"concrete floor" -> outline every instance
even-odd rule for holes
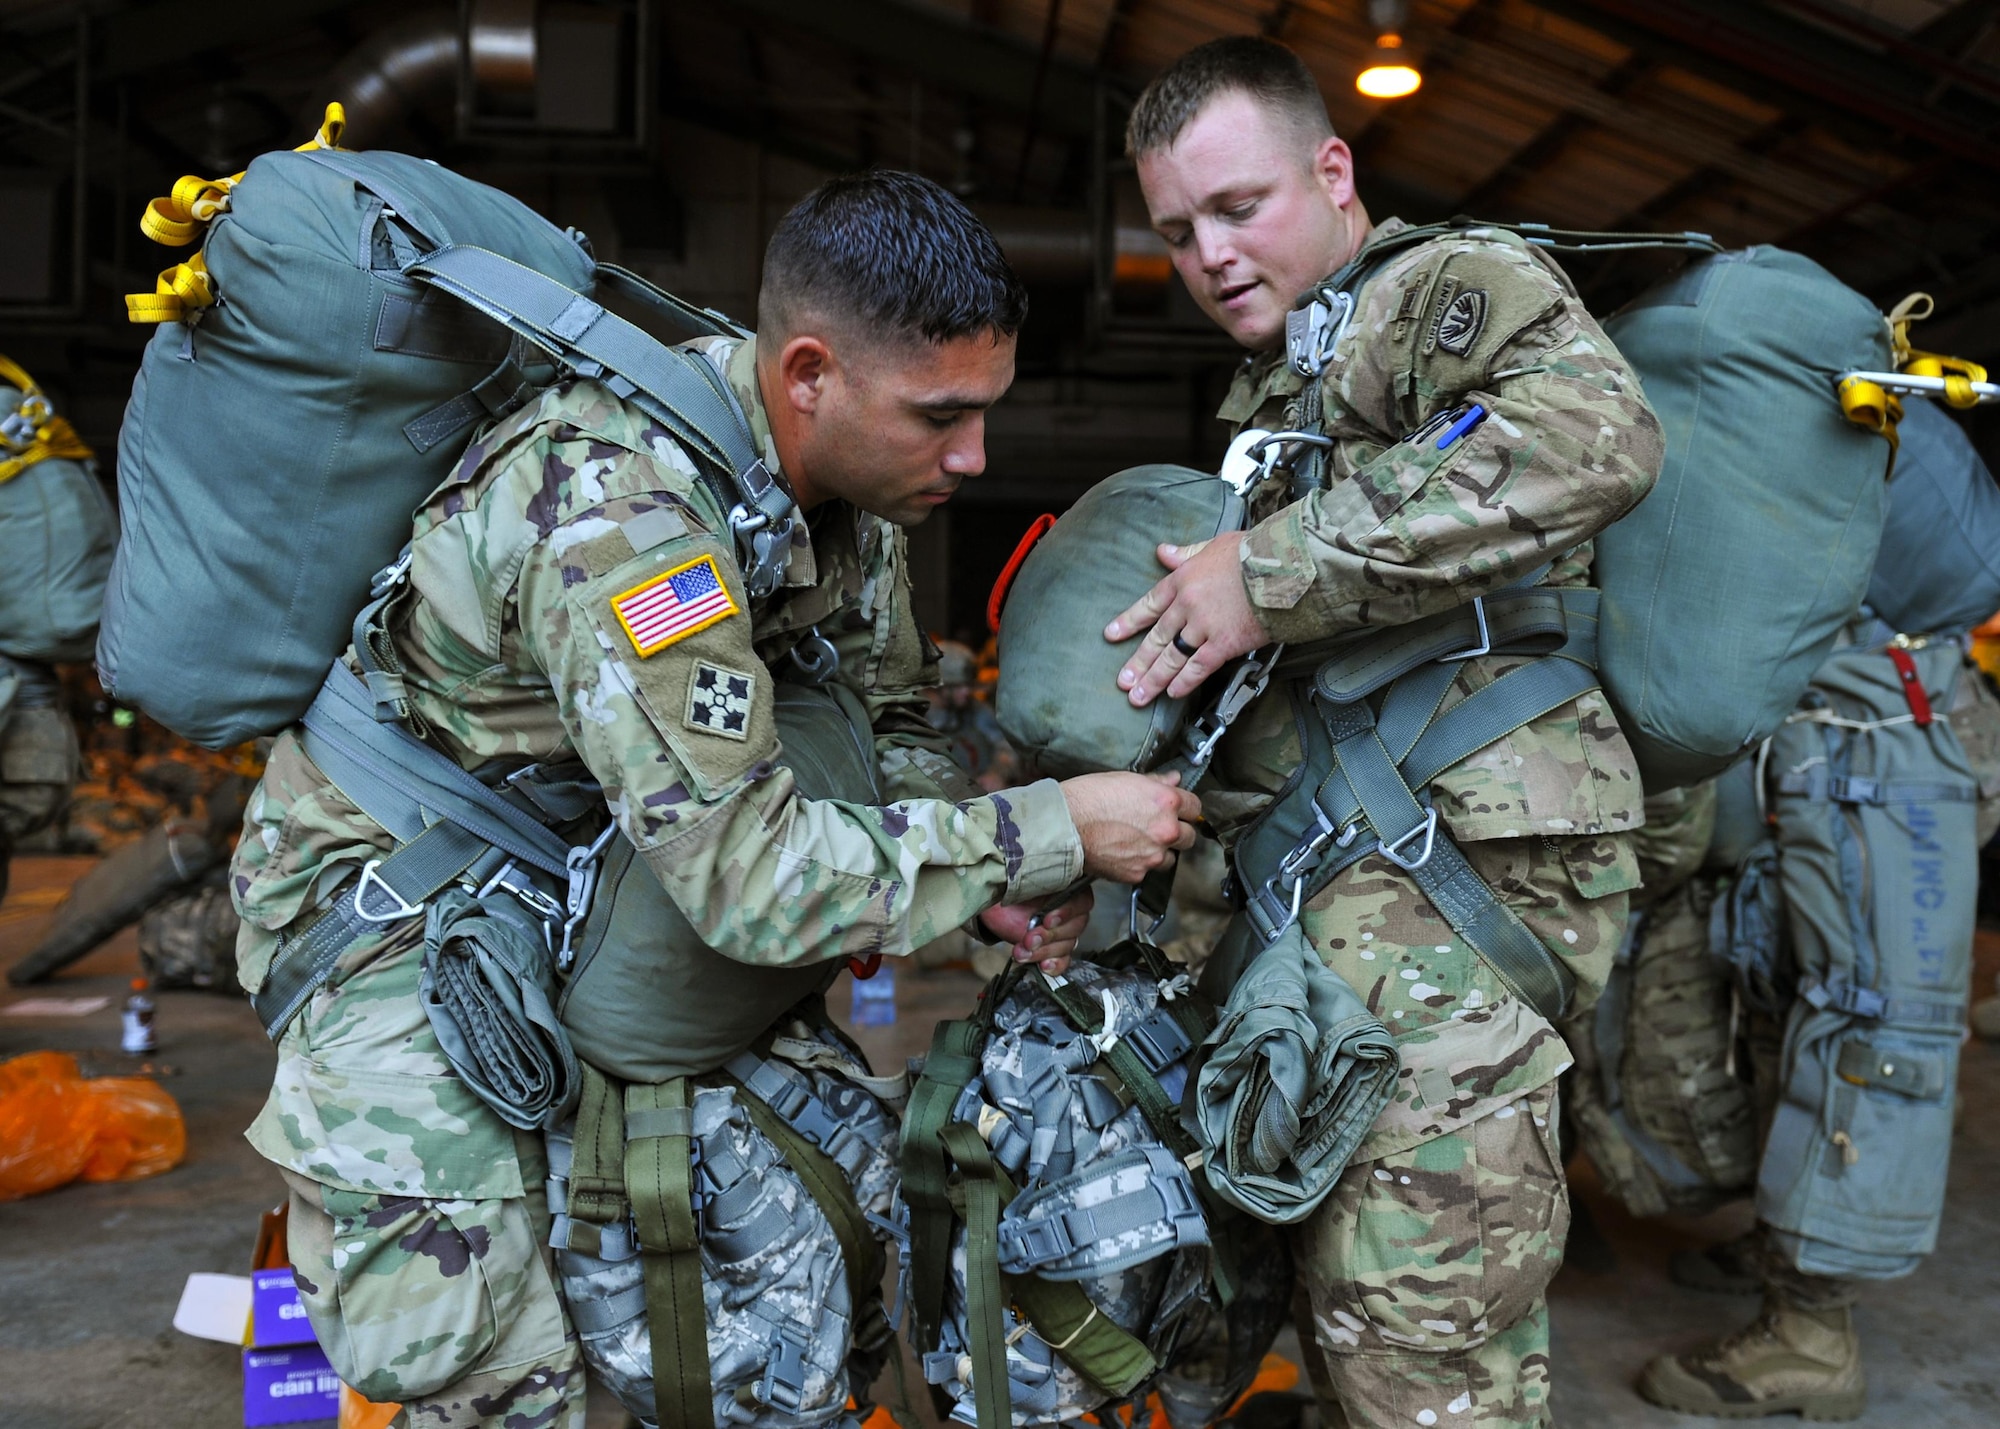
[[[73,1186],[0,1208],[0,1429],[223,1429],[240,1422],[238,1353],[229,1346],[183,1337],[169,1323],[188,1272],[246,1270],[259,1214],[282,1199],[281,1182],[241,1138],[267,1087],[273,1055],[245,1005],[230,997],[174,991],[158,995],[160,1050],[153,1062],[188,1119],[188,1158],[174,1172],[141,1183]],[[2000,1048],[1977,1043],[1967,1046],[1960,1080],[1966,1113],[1954,1148],[1950,1200],[1938,1253],[1915,1275],[1872,1292],[1860,1313],[1871,1392],[1869,1429],[1983,1429],[2000,1421],[2000,1157]],[[1646,1429],[1713,1424],[1652,1409],[1629,1388],[1645,1359],[1746,1321],[1752,1305],[1674,1288],[1665,1271],[1672,1249],[1728,1236],[1746,1224],[1741,1206],[1698,1221],[1634,1222],[1603,1198],[1580,1166],[1575,1191],[1601,1234],[1575,1254],[1553,1288],[1558,1422],[1570,1429]],[[42,1047],[73,1052],[96,1074],[131,1070],[118,1051],[118,1005],[137,966],[135,935],[129,931],[40,989],[0,989],[0,1059]],[[857,1031],[879,1068],[926,1049],[933,1020],[964,1014],[979,985],[969,973],[900,970],[897,1024]],[[91,862],[74,858],[20,858],[0,920],[0,968],[10,965],[32,947],[60,894]],[[75,1018],[19,1017],[7,1009],[28,996],[108,996],[106,1009]],[[1980,990],[1992,988],[2000,937],[1982,934]],[[624,1421],[614,1404],[593,1403],[591,1429],[613,1429]],[[849,1010],[845,980],[832,996],[836,1017]]]

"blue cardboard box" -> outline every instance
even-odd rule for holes
[[[248,1428],[338,1418],[341,1382],[317,1343],[269,1349],[248,1349],[243,1352],[244,1380],[244,1425]]]

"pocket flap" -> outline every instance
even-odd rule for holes
[[[1855,1085],[1881,1087],[1913,1098],[1934,1099],[1945,1091],[1944,1067],[1934,1059],[1892,1049],[1877,1048],[1859,1040],[1848,1040],[1841,1045],[1835,1069],[1842,1080]]]

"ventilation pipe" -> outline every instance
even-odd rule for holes
[[[463,74],[484,106],[518,108],[533,102],[537,55],[535,0],[475,0],[464,30],[454,12],[438,11],[409,16],[376,32],[342,60],[326,81],[313,113],[320,113],[329,99],[344,105],[351,146],[364,149],[378,145],[409,112],[437,99],[457,94]]]

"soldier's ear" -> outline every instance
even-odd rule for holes
[[[1329,135],[1319,145],[1314,153],[1312,169],[1315,178],[1325,189],[1336,207],[1346,209],[1356,198],[1353,155],[1345,142],[1337,136]]]
[[[787,341],[778,356],[777,369],[782,398],[793,410],[803,415],[813,415],[824,398],[833,364],[833,355],[827,342],[821,337],[807,334],[794,337]]]

